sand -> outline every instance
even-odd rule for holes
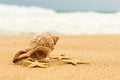
[[[0,80],[120,80],[120,39],[120,35],[78,35],[74,36],[64,35],[60,35],[60,39],[55,47],[55,49],[51,54],[51,55],[55,55],[66,54],[66,55],[82,61],[88,62],[91,64],[79,64],[75,66],[70,64],[58,64],[54,63],[47,68],[28,68],[20,65],[16,65],[12,63],[13,56],[14,56],[17,51],[21,50],[26,48],[26,43],[29,37],[31,37],[31,35],[15,35],[7,36],[1,35],[0,38]]]

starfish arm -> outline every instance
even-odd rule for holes
[[[29,60],[21,60],[24,62],[30,64],[34,63],[33,62]]]
[[[58,56],[51,56],[50,58],[54,59],[58,59],[60,57]]]
[[[75,65],[77,65],[77,62],[74,60],[72,60],[72,64]]]
[[[38,64],[37,67],[45,68],[49,66],[42,64]]]
[[[62,60],[63,62],[68,63],[73,63],[73,60]]]
[[[77,64],[91,64],[87,62],[79,61],[81,62],[77,62]]]
[[[76,65],[78,63],[73,59],[69,59],[71,60],[61,60],[64,62],[70,64]]]
[[[36,64],[34,62],[27,67],[32,68],[36,66]]]
[[[62,59],[73,59],[70,57],[62,57]]]
[[[37,61],[34,62],[28,66],[29,68],[38,67],[44,68],[48,67],[48,65],[47,67],[48,63],[41,63]]]
[[[58,60],[67,59],[73,59],[70,57],[63,56],[59,55],[61,56],[51,56],[52,59],[60,59]]]

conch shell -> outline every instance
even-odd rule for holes
[[[54,51],[54,47],[59,39],[59,37],[57,36],[52,35],[48,34],[36,34],[36,35],[29,39],[28,43],[28,47],[24,50],[18,51],[14,57],[13,62],[13,63],[17,63],[16,62],[21,60],[22,59],[29,58],[33,59],[38,60],[49,62],[50,61],[49,56],[50,58],[50,53],[53,49]]]

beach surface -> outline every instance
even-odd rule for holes
[[[26,44],[28,40],[32,35],[13,35],[9,36],[5,35],[0,35],[0,80],[120,80],[120,39],[120,35],[69,35],[59,35],[60,37],[60,39],[55,47],[54,51],[50,54],[53,55],[57,55],[64,54],[68,56],[72,57],[81,61],[87,62],[91,64],[79,64],[75,66],[76,65],[68,64],[63,64],[53,63],[47,68],[30,68],[19,65],[12,63],[12,60],[14,56],[17,51],[25,49],[27,45]]]

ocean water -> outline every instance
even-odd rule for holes
[[[103,13],[92,11],[83,12],[79,11],[67,12],[58,12],[54,10],[50,9],[47,9],[39,7],[32,7],[12,5],[6,5],[0,4],[0,34],[21,34],[38,33],[47,33],[64,34],[120,34],[120,12],[107,13]]]

